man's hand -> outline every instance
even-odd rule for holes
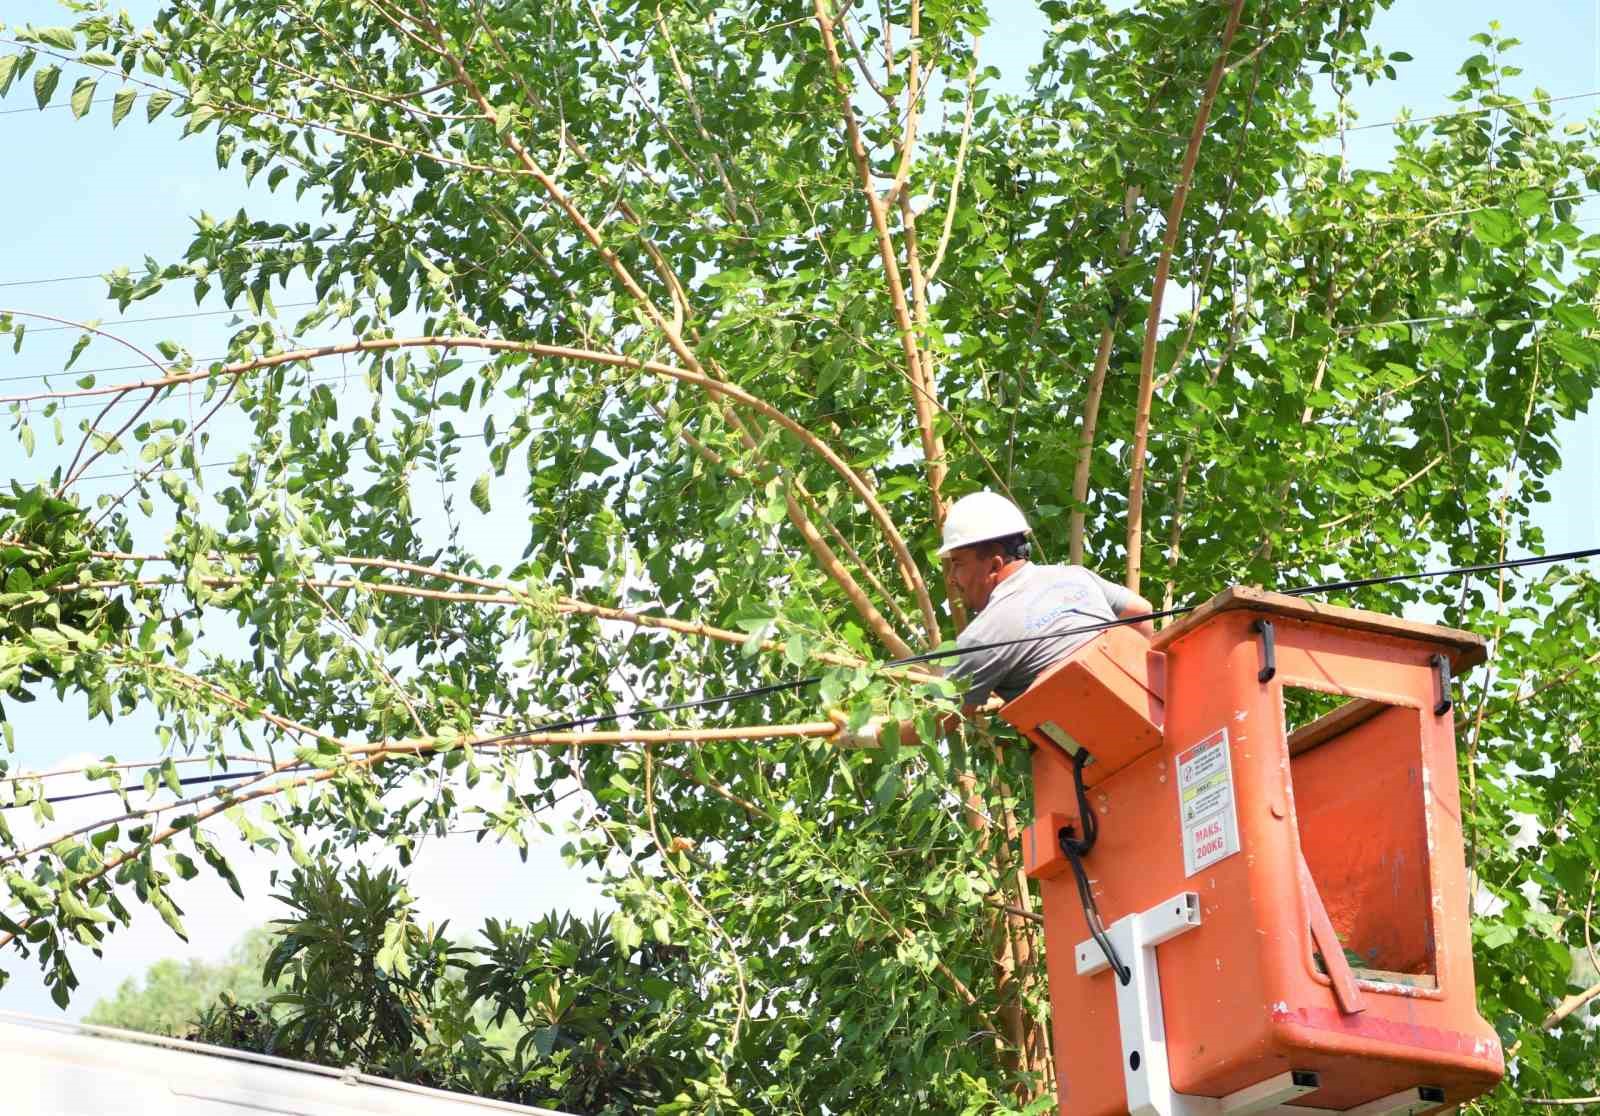
[[[873,715],[858,729],[852,732],[848,728],[848,718],[842,710],[830,709],[826,715],[838,726],[839,732],[832,738],[843,748],[870,748],[898,744],[903,747],[918,747],[921,743],[914,724],[883,715]],[[964,719],[975,721],[988,714],[995,714],[1004,703],[1000,698],[992,696],[983,706],[964,705],[960,714],[948,713],[940,717],[939,728],[943,735],[952,736],[957,734]]]
[[[1118,619],[1139,615],[1146,615],[1155,611],[1154,605],[1149,601],[1141,596],[1135,595],[1125,608],[1117,612]],[[1147,619],[1131,626],[1148,638],[1152,638],[1156,635],[1153,620]]]
[[[827,719],[838,726],[838,731],[830,738],[841,748],[876,748],[883,744],[883,732],[886,728],[902,736],[901,723],[887,716],[869,716],[858,729],[851,729],[850,720],[843,710],[828,710]]]

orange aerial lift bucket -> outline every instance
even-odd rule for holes
[[[1504,1072],[1500,1042],[1476,1010],[1451,698],[1451,676],[1485,660],[1478,635],[1251,589],[1234,587],[1150,640],[1126,628],[1108,630],[1044,674],[1001,713],[1034,743],[1035,821],[1024,837],[1024,857],[1042,895],[1061,1116],[1287,1113],[1421,1113],[1460,1103],[1493,1087]],[[1074,869],[1075,858],[1105,931],[1097,938]]]

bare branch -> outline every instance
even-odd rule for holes
[[[883,203],[874,187],[869,159],[858,127],[847,81],[833,33],[833,22],[826,13],[822,0],[814,0],[814,12],[839,98],[849,147],[875,232],[891,304],[900,336],[905,366],[914,383],[919,383],[922,376],[921,358]],[[943,463],[929,454],[930,499],[935,523],[943,522],[943,506],[938,483],[943,477]],[[925,587],[921,585],[918,599],[930,644],[938,644],[940,637],[939,623]],[[914,137],[914,105],[907,126],[907,145],[902,149],[901,172],[909,167],[909,144]],[[928,451],[928,438],[924,435],[924,450]]]
[[[1082,430],[1076,458],[1072,491],[1073,507],[1069,517],[1069,563],[1081,565],[1083,558],[1085,523],[1085,508],[1100,406],[1117,328],[1120,322],[1120,314],[1114,312],[1102,327],[1095,359],[1089,378],[1082,419]]]
[[[1520,1098],[1521,1103],[1539,1106],[1575,1106],[1595,1104],[1600,1104],[1600,1095],[1595,1096],[1572,1098]]]
[[[1121,323],[1121,306],[1117,304],[1103,326],[1087,389],[1082,421],[1082,432],[1075,462],[1072,492],[1073,508],[1069,515],[1069,562],[1080,565],[1084,557],[1085,511],[1100,406],[1116,333]],[[1127,258],[1132,246],[1132,218],[1143,191],[1139,186],[1128,186],[1124,191],[1123,208],[1124,228],[1119,237],[1119,257]]]
[[[926,283],[932,284],[943,263],[952,234],[953,226],[970,138],[975,106],[975,98],[978,69],[976,57],[980,39],[974,37],[972,48],[973,58],[968,80],[968,87],[962,129],[959,140],[951,186],[941,233],[933,259],[926,272]]]
[[[154,401],[153,394],[139,408],[128,422],[83,464],[82,470],[77,468],[84,451],[98,431],[99,422],[115,407],[121,396],[110,401],[90,423],[64,475],[64,480],[56,492],[59,497],[74,480],[76,475],[80,475],[128,430]],[[164,366],[146,351],[123,338],[91,325],[41,313],[12,309],[0,309],[0,317],[15,316],[34,318],[53,322],[112,340],[131,350],[159,372],[165,372]]]
[[[1126,586],[1137,593],[1141,574],[1144,480],[1153,383],[1154,364],[1162,304],[1172,258],[1181,231],[1183,212],[1211,110],[1226,70],[1228,52],[1238,28],[1245,0],[1232,0],[1216,60],[1203,93],[1167,217],[1162,249],[1157,261],[1142,350],[1138,400],[1133,437],[1126,548],[1127,556]]]

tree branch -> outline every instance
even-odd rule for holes
[[[214,376],[236,376],[257,370],[337,355],[411,348],[473,348],[587,362],[630,369],[694,385],[731,400],[779,424],[825,460],[836,471],[867,508],[901,563],[901,568],[916,578],[918,597],[926,606],[925,613],[932,616],[932,606],[904,539],[869,486],[830,446],[782,411],[740,387],[707,374],[612,352],[490,338],[459,336],[426,336],[407,338],[377,338],[296,350],[242,361],[208,370],[171,375],[155,380],[119,385],[1,397],[0,403],[125,393],[201,381]]]
[[[1081,564],[1083,560],[1086,508],[1099,410],[1116,334],[1121,324],[1121,303],[1112,308],[1102,329],[1084,403],[1081,437],[1075,460],[1072,493],[1073,508],[1069,515],[1068,551],[1070,564]],[[1125,188],[1123,203],[1124,228],[1119,237],[1119,258],[1125,259],[1132,249],[1132,218],[1143,191],[1137,185]]]
[[[968,149],[975,106],[975,97],[978,69],[976,56],[980,40],[975,35],[972,47],[973,59],[968,81],[968,88],[963,123],[958,145],[949,197],[940,236],[933,259],[926,272],[926,283],[932,284],[943,262],[951,238],[963,172]]]
[[[396,560],[339,555],[330,561],[351,566],[393,569],[489,589],[493,592],[471,592],[429,589],[361,579],[316,578],[260,579],[239,575],[211,575],[198,578],[199,583],[214,588],[285,585],[309,589],[347,590],[485,606],[519,607],[538,603],[515,585]],[[748,634],[693,621],[686,621],[594,604],[570,597],[558,596],[551,607],[559,613],[586,615],[605,620],[739,645],[749,642]],[[98,579],[52,586],[50,591],[60,593],[89,589],[185,587],[186,582],[167,576],[120,579]],[[943,676],[911,668],[896,668],[884,674],[914,683],[936,683]],[[815,651],[811,656],[821,662],[852,668],[868,665],[863,659],[835,652]],[[782,655],[786,645],[780,640],[762,640],[761,650]],[[323,735],[302,725],[280,720],[278,727],[315,736]],[[145,561],[172,561],[161,556],[120,556]]]
[[[922,371],[921,357],[883,205],[874,187],[869,159],[861,136],[833,31],[833,23],[824,10],[823,0],[814,0],[814,11],[836,90],[841,102],[849,150],[855,165],[876,237],[892,309],[899,333],[905,365],[914,385],[921,384]],[[913,393],[929,469],[930,499],[934,524],[942,524],[944,509],[939,489],[944,475],[944,464],[933,451],[931,412],[919,393]],[[937,644],[941,638],[938,620],[925,586],[920,586],[918,600],[930,645]],[[907,144],[902,148],[901,173],[908,169],[916,109],[913,105],[907,127]]]
[[[129,429],[156,399],[153,393],[138,409],[131,419],[78,469],[79,461],[98,429],[99,424],[120,400],[120,396],[108,403],[90,423],[69,464],[57,493],[58,497],[74,482],[75,475],[80,475]],[[164,366],[146,351],[123,338],[107,332],[94,326],[46,314],[15,309],[0,309],[0,318],[20,316],[49,321],[84,331],[116,342],[131,350],[159,372],[165,372]]]
[[[1587,1097],[1571,1098],[1520,1098],[1521,1103],[1539,1106],[1574,1106],[1594,1104],[1600,1104],[1600,1095]]]
[[[704,384],[716,383],[735,400],[742,402],[739,390],[709,375],[677,329],[665,317],[612,248],[559,184],[536,162],[510,129],[503,133],[504,141],[531,177],[591,245],[606,266],[686,366],[685,373],[696,377]],[[938,640],[937,620],[924,582],[902,537],[890,519],[858,478],[851,486],[863,498],[895,550],[905,580],[919,600],[935,644]],[[447,60],[461,84],[484,112],[493,115],[493,106],[468,73],[461,59],[447,49],[442,29],[428,17],[420,20],[435,40],[438,52]],[[757,409],[794,432],[804,429],[766,404]],[[821,441],[807,432],[808,444],[822,446]]]
[[[1126,550],[1127,562],[1125,585],[1137,593],[1140,580],[1142,549],[1144,482],[1157,339],[1163,298],[1191,181],[1211,111],[1225,72],[1228,53],[1238,28],[1245,0],[1232,0],[1218,53],[1199,105],[1179,177],[1168,211],[1162,249],[1156,266],[1141,357],[1140,382],[1133,437]]]
[[[934,424],[934,411],[937,404],[933,351],[927,340],[930,336],[927,284],[921,269],[914,213],[906,192],[902,188],[896,194],[901,215],[917,328],[924,341],[918,356],[916,376],[912,380],[912,396],[928,472],[935,528],[942,526],[944,509],[941,492],[947,472],[944,443]],[[959,631],[966,626],[965,607],[953,578],[948,557],[942,557],[941,564],[948,603],[951,609],[954,626]]]
[[[150,836],[139,846],[106,859],[97,869],[73,879],[68,886],[78,891],[149,850],[199,826],[201,822],[242,804],[366,769],[382,759],[399,755],[419,755],[461,747],[509,749],[527,747],[672,743],[698,743],[735,740],[832,738],[841,732],[832,720],[807,723],[694,729],[580,733],[534,733],[484,738],[415,740],[352,746],[342,751],[346,763],[240,794],[233,788],[226,788],[148,812],[160,812],[215,797],[219,803],[194,813]],[[18,923],[18,930],[0,935],[0,949],[7,946],[41,919],[37,914]],[[300,763],[298,759],[277,766],[268,776]]]
[[[830,545],[818,534],[808,516],[794,505],[793,493],[798,492],[817,514],[821,514],[813,498],[801,480],[794,478],[785,480],[786,514],[823,570],[841,589],[870,628],[893,654],[900,656],[911,654],[909,646],[881,614]],[[680,431],[680,436],[703,460],[740,478],[749,480],[749,476],[742,467],[725,461],[721,456],[686,431]],[[735,431],[747,452],[758,453],[758,440],[745,423],[724,403],[716,408],[725,422]],[[898,603],[869,567],[856,556],[863,573],[878,590],[888,606],[907,629],[913,627]],[[843,537],[824,515],[824,522],[837,539],[843,542]],[[652,408],[665,422],[665,416],[651,403]]]

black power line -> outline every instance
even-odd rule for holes
[[[575,729],[611,721],[736,703],[774,694],[808,688],[824,681],[821,675],[812,675],[693,700],[563,720],[522,731],[477,740],[476,746],[512,742],[524,736]],[[1600,546],[1546,555],[1403,574],[1343,580],[1281,590],[1285,595],[1302,596],[1387,584],[1564,563],[1600,556]],[[894,669],[982,651],[1077,635],[1091,634],[1121,626],[1183,615],[1196,610],[1200,605],[1186,605],[1099,622],[1072,629],[957,648],[942,648],[885,662],[879,670]],[[179,786],[261,777],[261,772],[224,772],[178,779]],[[117,793],[108,789],[44,798],[50,804]]]
[[[1286,595],[1299,596],[1322,592],[1331,592],[1410,580],[1421,580],[1450,576],[1481,573],[1574,561],[1600,556],[1600,547],[1591,547],[1545,556],[1538,556],[1400,575],[1393,575],[1346,580],[1307,587],[1283,590]]]
[[[177,780],[180,786],[212,783],[254,777],[259,777],[262,773],[258,771],[242,771],[240,772],[224,772],[201,776],[184,777]],[[119,793],[118,789],[104,789],[93,791],[48,797],[42,801],[53,804],[87,798]],[[20,808],[33,803],[17,803],[10,808]],[[122,791],[137,791],[142,788],[121,788]],[[148,770],[158,770],[160,765],[155,765]]]
[[[733,703],[781,692],[797,690],[820,684],[823,676],[813,675],[694,700],[571,719],[478,741],[482,744],[505,743],[526,735],[579,728],[615,720]],[[1600,556],[1600,546],[1543,556],[1387,576],[1330,582],[1282,590],[1287,595],[1302,596],[1373,585],[1561,563]],[[878,669],[886,670],[994,649],[1098,632],[1116,627],[1187,614],[1201,606],[1187,605],[1119,618],[1067,630],[961,647],[942,648],[885,662]]]

